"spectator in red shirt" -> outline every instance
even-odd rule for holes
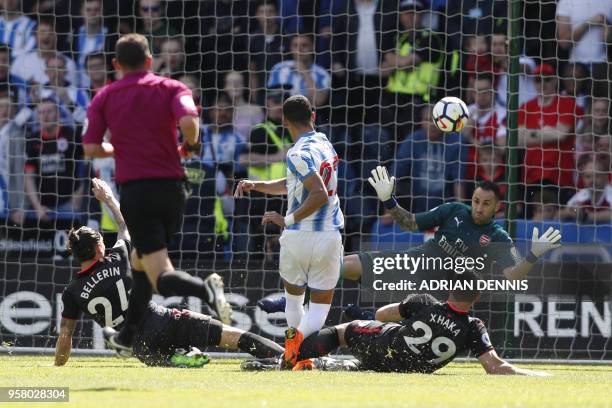
[[[73,128],[59,125],[59,108],[53,99],[43,99],[37,106],[37,116],[40,126],[39,130],[28,134],[26,144],[27,161],[25,167],[25,191],[29,202],[39,220],[49,220],[51,212],[64,213],[74,213],[80,209],[84,188],[79,179],[79,173],[80,167],[78,161],[82,156],[81,146]]]
[[[539,89],[539,96],[522,105],[519,110],[518,133],[518,144],[525,148],[524,167],[523,176],[528,188],[545,184],[563,187],[572,187],[574,183],[573,176],[574,164],[575,132],[577,117],[582,113],[576,105],[574,98],[569,96],[560,96],[558,92],[558,80],[554,68],[547,64],[541,64],[535,68],[535,79]]]
[[[568,202],[566,207],[561,212],[562,218],[567,219],[575,220],[586,223],[598,223],[596,222],[608,223],[612,222],[612,185],[609,180],[609,169],[602,165],[602,162],[591,159],[580,169],[580,176],[585,187],[577,192]]]
[[[231,323],[231,308],[224,297],[221,277],[213,273],[203,281],[184,272],[175,270],[169,258],[167,249],[172,236],[180,227],[188,193],[184,170],[180,162],[180,153],[187,158],[200,149],[198,113],[190,90],[178,81],[158,76],[150,72],[153,61],[146,38],[138,34],[129,34],[122,37],[116,44],[116,57],[113,61],[114,68],[123,74],[121,79],[105,87],[96,94],[88,109],[88,125],[83,137],[85,154],[92,157],[115,157],[117,182],[120,186],[122,212],[132,237],[134,249],[131,259],[134,276],[134,285],[130,298],[126,323],[120,333],[109,338],[109,344],[117,350],[129,352],[140,320],[144,314],[154,287],[162,296],[196,296],[209,303],[225,323]],[[185,143],[178,150],[177,121]],[[111,135],[110,144],[102,140],[108,128]]]
[[[476,150],[478,146],[485,144],[505,145],[505,140],[506,130],[503,123],[506,115],[506,109],[495,102],[495,94],[493,86],[493,79],[491,74],[482,74],[477,76],[474,83],[475,95],[475,103],[468,106],[468,110],[470,114],[468,122],[463,133],[467,142],[471,145],[468,153],[468,165],[466,171],[466,176],[468,180],[473,179],[475,172],[476,154]]]

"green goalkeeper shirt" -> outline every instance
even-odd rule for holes
[[[471,207],[459,202],[450,202],[438,206],[427,212],[416,214],[416,220],[419,230],[424,231],[438,226],[435,236],[424,244],[426,255],[457,258],[462,257],[475,259],[480,258],[485,266],[483,271],[478,271],[491,273],[493,267],[496,272],[515,265],[520,259],[512,240],[504,229],[492,220],[487,225],[476,225],[473,221],[471,213]]]

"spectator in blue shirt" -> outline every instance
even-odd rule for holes
[[[88,55],[96,53],[105,53],[110,54],[117,39],[115,34],[110,33],[108,27],[103,25],[102,0],[83,0],[80,9],[83,24],[77,28],[69,40],[78,71],[79,79],[79,86],[87,88],[90,84],[90,78],[88,78],[86,70],[86,61]]]
[[[209,166],[218,165],[217,186],[217,193],[224,194],[226,187],[226,182],[233,179],[234,173],[242,170],[239,164],[239,157],[244,149],[244,142],[245,138],[236,131],[233,126],[233,108],[231,100],[227,94],[221,93],[218,97],[216,103],[211,106],[208,110],[211,123],[202,127],[201,138],[203,146],[210,146],[211,148],[202,148],[202,154],[196,159]]]
[[[36,47],[36,38],[34,33],[36,25],[35,21],[25,15],[23,2],[18,0],[7,0],[2,2],[3,9],[0,13],[0,43],[8,46],[13,51],[11,57],[16,58],[20,55],[33,51]]]
[[[404,206],[414,213],[427,211],[449,200],[454,200],[463,198],[461,181],[465,171],[465,164],[467,160],[467,148],[462,142],[461,135],[457,133],[444,133],[439,130],[431,119],[431,113],[432,105],[428,105],[421,111],[421,127],[406,138],[400,146],[397,152],[394,174],[398,181],[398,195]]]
[[[311,102],[315,106],[320,106],[325,104],[328,99],[331,82],[331,78],[328,72],[320,66],[314,63],[314,57],[313,40],[311,36],[302,34],[297,34],[291,40],[290,48],[292,56],[292,59],[276,64],[273,68],[268,80],[267,88],[273,88],[282,87],[286,85],[291,86],[291,95],[301,94],[305,95]]]
[[[33,86],[30,95],[32,102],[37,103],[38,100],[47,99],[51,99],[55,100],[59,107],[60,115],[60,122],[65,125],[74,126],[82,123],[86,119],[87,107],[89,103],[89,97],[85,89],[79,88],[68,83],[65,79],[66,65],[65,60],[62,56],[56,55],[47,60],[45,71],[49,81],[43,85],[37,85]]]

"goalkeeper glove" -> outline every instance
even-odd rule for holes
[[[531,249],[526,259],[531,263],[535,263],[539,257],[550,250],[562,246],[560,241],[562,237],[560,231],[551,227],[548,228],[545,233],[538,237],[539,231],[537,227],[533,227]]]
[[[378,166],[371,171],[372,177],[368,178],[369,182],[376,191],[378,197],[387,209],[391,209],[397,206],[397,201],[393,194],[395,186],[395,177],[389,177],[387,169],[383,166]]]

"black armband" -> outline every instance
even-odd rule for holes
[[[527,255],[525,259],[528,262],[532,264],[534,264],[538,262],[538,257],[530,251]]]
[[[383,202],[384,207],[388,210],[390,210],[394,208],[398,205],[397,199],[396,199],[395,195],[392,195],[391,198]]]

